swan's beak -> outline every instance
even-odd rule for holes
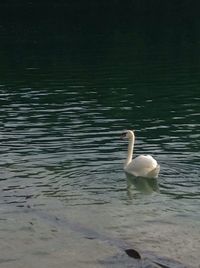
[[[125,132],[121,134],[120,139],[123,139],[123,141],[126,137],[126,132]]]

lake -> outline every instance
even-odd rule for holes
[[[192,41],[180,42],[173,40],[145,40],[130,31],[124,32],[116,31],[111,34],[95,33],[67,35],[60,33],[53,37],[45,37],[35,34],[31,40],[27,40],[24,36],[11,38],[5,33],[4,45],[1,44],[0,113],[0,177],[1,189],[0,193],[1,211],[0,221],[1,251],[0,263],[2,268],[15,267],[107,267],[110,256],[121,254],[119,248],[89,237],[84,231],[86,227],[102,235],[125,242],[140,250],[150,251],[160,256],[165,256],[199,268],[200,250],[200,182],[199,178],[200,124],[200,71],[199,42]],[[161,169],[158,180],[127,178],[123,170],[123,165],[127,152],[127,142],[120,139],[121,132],[125,129],[135,129],[136,139],[134,154],[150,154],[159,162]],[[41,213],[45,213],[56,218],[65,219],[71,223],[60,227],[48,218],[40,217]],[[115,267],[115,258],[112,258],[109,267]],[[80,224],[80,233],[73,225]]]

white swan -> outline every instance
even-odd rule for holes
[[[123,132],[121,138],[126,139],[126,137],[129,141],[128,148],[128,153],[127,158],[124,164],[124,168],[125,172],[126,172],[133,175],[137,177],[156,178],[157,178],[160,170],[160,167],[157,162],[152,156],[148,155],[141,155],[137,157],[132,160],[133,151],[135,139],[134,131],[132,130],[125,130],[127,131]]]

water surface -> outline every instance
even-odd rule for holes
[[[116,254],[117,249],[94,240],[90,240],[68,228],[61,230],[37,218],[34,213],[25,213],[24,208],[46,211],[52,215],[57,215],[102,233],[129,243],[140,249],[145,249],[180,261],[198,267],[200,256],[200,220],[199,141],[200,135],[199,58],[196,53],[199,43],[191,42],[181,44],[173,42],[163,43],[142,42],[132,33],[116,33],[110,36],[101,34],[73,37],[69,39],[62,35],[58,35],[56,45],[42,40],[31,42],[17,40],[12,47],[4,47],[1,54],[0,107],[0,176],[1,190],[0,194],[1,210],[0,224],[1,246],[1,267],[39,267],[65,267],[104,267],[102,260]],[[136,130],[135,154],[151,154],[161,164],[161,172],[157,181],[139,180],[127,178],[123,170],[123,164],[127,151],[127,143],[120,140],[121,131],[131,128]]]

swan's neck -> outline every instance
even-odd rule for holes
[[[134,145],[135,138],[133,135],[130,140],[129,138],[128,151],[127,158],[124,164],[124,167],[125,169],[132,160]]]

